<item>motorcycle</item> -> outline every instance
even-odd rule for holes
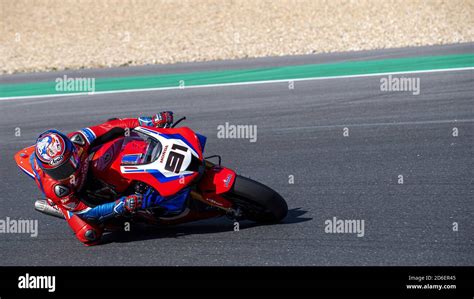
[[[174,216],[164,216],[160,207],[141,210],[134,214],[131,219],[114,219],[103,224],[105,231],[113,231],[122,226],[124,221],[140,222],[153,225],[172,225],[227,215],[235,221],[247,219],[258,223],[270,224],[279,222],[286,217],[288,210],[287,203],[277,192],[261,183],[237,174],[234,170],[221,166],[221,157],[217,155],[203,157],[206,141],[206,137],[195,132],[187,127],[175,127],[186,117],[183,117],[168,128],[137,127],[124,136],[108,142],[93,150],[91,162],[107,156],[107,151],[117,152],[113,156],[109,155],[108,169],[100,174],[104,179],[112,176],[121,183],[116,192],[121,193],[137,182],[145,183],[153,188],[163,196],[172,196],[187,187],[191,188],[184,211]],[[14,158],[18,166],[26,173],[32,176],[34,145],[17,152]],[[48,198],[35,201],[35,209],[41,213],[65,219],[63,213]],[[203,211],[198,218],[188,219],[184,214],[197,207]],[[217,163],[210,162],[217,158]]]

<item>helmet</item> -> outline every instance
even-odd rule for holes
[[[35,153],[37,164],[47,175],[56,180],[62,180],[66,179],[72,175],[77,175],[80,171],[79,163],[80,161],[77,149],[70,139],[64,134],[56,130],[48,130],[41,134],[36,141]]]

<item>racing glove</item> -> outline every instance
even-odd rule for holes
[[[142,200],[143,196],[140,194],[132,194],[134,195],[124,196],[116,200],[113,204],[113,215],[116,216],[128,216],[133,215],[136,211],[140,209],[142,205]]]
[[[140,194],[133,194],[135,195],[131,195],[124,197],[123,196],[121,200],[124,202],[124,210],[127,212],[125,213],[132,214],[134,213],[141,207],[142,203],[142,195]]]
[[[147,126],[152,127],[163,128],[170,127],[173,122],[173,112],[169,111],[164,111],[154,115],[153,117],[139,117],[138,119],[141,126]]]
[[[161,128],[170,127],[173,122],[173,112],[171,111],[162,111],[164,112],[157,113],[152,119],[153,125],[156,127]]]

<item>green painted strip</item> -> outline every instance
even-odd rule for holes
[[[396,72],[405,72],[457,68],[474,67],[474,53],[467,54],[403,58],[380,60],[358,61],[335,63],[277,67],[239,70],[198,72],[192,73],[109,78],[96,78],[95,83],[95,92],[105,91],[139,89],[173,87],[178,87],[182,79],[186,86],[191,86],[215,84],[238,83],[260,81],[313,78],[321,77],[344,76],[370,74]],[[76,93],[77,91],[72,92],[56,91],[56,81],[45,82],[10,84],[0,84],[0,98],[5,97],[28,96],[57,94]]]

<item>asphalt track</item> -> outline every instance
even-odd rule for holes
[[[472,70],[404,75],[421,79],[421,93],[416,96],[409,92],[381,92],[380,77],[351,78],[297,82],[292,90],[282,83],[127,93],[0,101],[1,190],[0,197],[0,219],[38,219],[40,233],[35,239],[25,234],[0,234],[0,265],[474,265],[473,180],[474,102],[474,79]],[[187,115],[186,125],[207,136],[206,154],[222,154],[224,164],[277,190],[289,202],[289,215],[282,224],[262,227],[243,221],[238,232],[233,232],[233,223],[225,218],[197,222],[174,227],[152,228],[116,235],[101,246],[85,247],[77,241],[64,221],[34,211],[33,201],[41,195],[31,179],[18,170],[13,160],[14,152],[32,143],[40,132],[53,127],[67,132],[101,122],[111,117],[128,117],[148,114],[162,110],[173,110],[177,116]],[[66,73],[111,76],[151,73],[155,71],[178,72],[212,69],[244,68],[248,65],[280,65],[425,55],[473,53],[473,44],[431,47],[261,59],[247,61],[188,64],[170,66],[71,72]],[[253,143],[245,139],[217,139],[217,126],[224,123],[258,125],[258,141]],[[365,220],[365,235],[325,233],[325,221],[332,218]],[[0,76],[7,83],[56,78],[59,73]],[[342,136],[344,127],[349,128],[349,137]],[[459,137],[452,137],[453,127],[458,129]],[[404,175],[404,184],[398,184],[398,175]],[[21,136],[15,137],[15,128],[21,128]],[[289,184],[289,175],[294,175],[294,184]],[[458,222],[458,231],[453,231],[453,222]]]

